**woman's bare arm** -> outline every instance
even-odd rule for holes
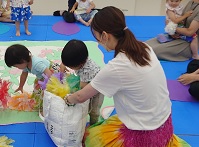
[[[84,102],[98,93],[99,93],[98,91],[91,86],[91,84],[87,84],[84,88],[74,93],[66,98],[66,102],[67,101],[72,104],[81,103],[83,103]]]
[[[176,31],[177,33],[188,36],[191,36],[198,31],[199,27],[199,22],[195,20],[193,20],[190,25],[189,28],[177,28]]]

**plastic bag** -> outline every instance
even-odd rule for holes
[[[79,104],[74,105],[76,106],[70,106],[66,105],[63,99],[47,91],[44,91],[43,103],[43,107],[44,123],[46,129],[53,142],[58,146],[61,147],[66,147],[70,146],[77,147],[81,147],[82,145],[82,141],[85,130],[87,119],[89,100],[86,101],[86,102]]]

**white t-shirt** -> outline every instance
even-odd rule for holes
[[[75,14],[82,14],[86,13],[86,11],[90,6],[90,2],[91,4],[92,0],[87,0],[84,2],[80,0],[76,0],[77,4],[78,2],[78,7],[75,11]]]
[[[10,1],[11,7],[23,7],[24,8],[29,6],[29,0],[12,0]]]
[[[169,93],[167,88],[167,84],[165,75],[160,63],[152,49],[150,48],[152,52],[149,52],[151,59],[150,66],[141,67],[132,62],[128,59],[124,53],[120,53],[103,68],[96,76],[91,82],[92,87],[99,91],[101,93],[109,97],[113,97],[116,110],[119,118],[126,126],[128,128],[132,130],[153,130],[160,127],[167,120],[171,113],[171,103],[169,97]]]
[[[89,8],[90,4],[93,0],[87,0],[84,2],[80,0],[76,0],[76,1],[78,4],[78,9],[85,9],[85,10]]]

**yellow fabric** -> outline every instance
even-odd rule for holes
[[[62,98],[63,98],[68,94],[70,93],[70,89],[67,83],[62,84],[57,78],[52,76],[49,80],[49,81],[46,86],[46,90],[56,95],[57,96],[61,97]]]

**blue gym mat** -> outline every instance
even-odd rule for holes
[[[15,33],[15,24],[4,23],[11,29],[9,31],[3,34],[0,34],[0,43],[6,41],[19,41],[23,40],[36,41],[67,40],[74,39],[79,39],[85,41],[96,41],[90,32],[90,28],[78,23],[77,24],[81,31],[73,35],[68,36],[55,33],[52,29],[53,25],[63,19],[61,17],[47,16],[40,16],[34,15],[29,22],[29,28],[32,34],[31,36],[28,36],[23,33],[25,25],[21,24],[21,36],[16,38]],[[181,137],[186,141],[193,147],[199,147],[199,119],[198,115],[199,109],[199,103],[195,102],[186,102],[172,101],[172,116],[174,128],[174,133]],[[14,147],[55,147],[54,143],[52,142],[45,129],[43,123],[24,123],[22,124],[16,124],[10,125],[0,126],[0,136],[5,135],[15,140]],[[132,30],[138,40],[145,41],[153,37],[155,37],[160,33],[164,33],[164,24],[165,16],[126,16],[126,24],[128,28]],[[166,75],[167,79],[171,80],[175,80],[182,74],[186,72],[186,68],[189,61],[181,62],[175,62],[161,61],[161,65],[162,65]],[[99,46],[100,50],[104,53],[104,58],[105,64],[114,57],[114,52],[107,52],[103,47]],[[115,109],[112,114],[116,114]]]
[[[187,66],[190,61],[189,59],[188,61],[180,62],[175,62],[161,61],[161,64],[163,68],[166,75],[166,78],[170,80],[175,80],[181,75],[185,73],[186,71]]]
[[[0,23],[0,34],[4,34],[8,32],[10,29],[10,27],[9,26],[2,23]]]

